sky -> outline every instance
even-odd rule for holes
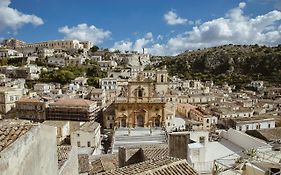
[[[141,52],[144,47],[148,53],[155,55],[175,55],[185,51],[227,44],[255,44],[272,46],[281,44],[281,4],[281,0],[245,0],[243,1],[235,0],[123,0],[13,0],[0,0],[0,40],[7,38],[16,38],[30,43],[51,40],[68,39],[89,40],[101,48],[117,49],[123,51],[136,51]]]

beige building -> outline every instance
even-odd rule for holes
[[[218,119],[217,117],[212,115],[201,108],[188,104],[177,104],[177,109],[176,111],[179,116],[183,117],[186,121],[187,128],[190,130],[209,130],[213,127],[218,123]]]
[[[165,126],[166,115],[165,110],[165,105],[166,103],[164,97],[161,97],[156,91],[158,80],[154,81],[149,79],[145,79],[140,73],[136,80],[129,80],[128,83],[127,89],[122,92],[121,97],[118,97],[115,103],[115,127],[161,127]],[[160,85],[163,85],[163,83],[166,83],[166,78],[160,75]]]
[[[46,103],[44,100],[38,97],[23,97],[17,101],[16,102],[16,117],[20,119],[27,119],[29,120],[42,122],[43,121],[46,119],[46,115],[45,112],[47,104]]]
[[[86,99],[92,100],[97,102],[98,106],[103,107],[106,105],[106,91],[103,89],[99,89],[93,88],[86,97]]]
[[[35,43],[29,44],[18,45],[17,49],[20,48],[22,49],[27,48],[42,48],[59,49],[84,49],[82,48],[89,49],[92,45],[90,41],[86,41],[82,42],[77,40],[52,40],[48,41]]]
[[[72,146],[76,146],[79,148],[86,148],[86,147],[95,149],[94,150],[94,152],[96,152],[100,149],[101,145],[101,140],[100,129],[101,127],[99,123],[92,121],[91,122],[87,122],[82,125],[79,129],[71,133],[71,144]]]
[[[103,61],[98,61],[98,63],[102,71],[107,71],[113,69],[117,67],[117,63],[115,61],[109,60],[101,60]]]
[[[0,115],[2,115],[2,116],[6,114],[12,109],[14,108],[16,103],[15,102],[20,99],[23,95],[24,94],[24,90],[23,89],[19,89],[6,87],[0,87]]]
[[[10,48],[16,48],[24,45],[27,44],[23,41],[12,38],[10,39],[5,39],[2,43],[5,47]]]
[[[56,135],[57,141],[57,145],[60,145],[64,140],[65,139],[70,135],[70,122],[68,121],[46,121],[42,123],[45,125],[51,126],[56,128]]]
[[[53,103],[50,103],[46,114],[46,119],[51,120],[63,120],[82,121],[87,121],[94,120],[99,109],[98,105],[97,107],[97,102],[83,99],[75,99],[65,98],[57,101]]]

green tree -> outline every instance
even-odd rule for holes
[[[93,53],[99,50],[99,47],[95,45],[91,47],[90,50],[92,53]]]
[[[90,86],[94,86],[95,88],[99,88],[99,78],[97,77],[91,77],[87,80],[87,84]]]

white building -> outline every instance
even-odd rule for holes
[[[87,82],[88,78],[84,77],[78,77],[74,79],[73,82],[75,84],[77,84],[83,86],[87,85]]]
[[[117,63],[115,61],[111,60],[105,60],[101,61],[98,61],[98,63],[102,71],[107,71],[113,69],[117,67]]]
[[[66,65],[79,66],[84,64],[86,60],[86,57],[79,55],[81,56],[75,57],[69,57],[71,56],[67,57],[66,61]]]
[[[96,62],[102,61],[102,56],[97,55],[93,55],[93,57],[92,55],[90,59],[93,61],[97,61]]]
[[[55,49],[54,51],[54,49],[44,48],[40,48],[38,52],[39,52],[39,56],[43,58],[48,57],[52,57],[54,54]]]
[[[79,84],[74,84],[72,83],[68,85],[68,90],[72,92],[77,92],[79,90],[80,86]]]
[[[102,89],[109,90],[116,90],[117,88],[117,79],[115,78],[103,78],[101,79],[100,80],[100,85]]]
[[[265,116],[256,116],[248,118],[249,117],[240,118],[236,118],[230,119],[230,127],[231,127],[237,130],[242,131],[253,130],[260,129],[275,128],[275,120],[272,116],[268,116],[264,115]]]
[[[53,57],[49,57],[48,60],[48,65],[51,65],[61,67],[66,65],[66,59],[64,55],[60,56],[57,55]]]
[[[70,135],[70,128],[69,121],[52,121],[48,120],[50,121],[45,121],[43,124],[45,125],[52,126],[56,128],[56,133],[57,145],[60,145],[63,140],[68,136]]]
[[[260,88],[261,90],[264,86],[264,82],[262,81],[251,81],[250,86],[259,90]]]
[[[14,58],[23,57],[23,54],[15,50],[9,49],[1,49],[0,52],[0,58],[5,58],[3,57],[8,58]]]
[[[218,111],[215,112],[218,117],[221,118],[237,118],[248,117],[252,117],[254,113],[254,110],[247,108],[234,109],[230,108],[219,108]]]
[[[93,101],[97,101],[98,106],[101,106],[102,107],[106,105],[106,93],[104,89],[99,89],[93,88],[87,96],[87,99],[89,99]]]
[[[43,83],[36,83],[34,86],[34,91],[35,91],[39,93],[50,93],[51,91],[51,90],[55,89],[55,85],[51,84]]]
[[[204,87],[202,83],[200,82],[202,81],[196,80],[187,80],[183,82],[182,83],[181,87],[185,89],[200,89]]]
[[[99,151],[101,145],[100,124],[96,122],[92,121],[91,122],[87,122],[83,124],[80,128],[72,133],[71,134],[71,144],[72,146],[76,146],[79,148],[91,148],[95,149],[94,153],[95,152]]]
[[[228,156],[232,156],[238,158],[242,155],[244,151],[251,149],[260,148],[267,148],[271,151],[271,146],[267,144],[263,141],[250,136],[242,132],[231,129],[227,131],[222,131],[219,135],[219,141],[209,141],[209,132],[200,131],[190,132],[177,132],[169,134],[169,149],[171,154],[175,153],[182,158],[186,157],[187,160],[199,174],[212,174],[214,166],[214,160],[216,160]],[[182,144],[182,147],[177,146]],[[228,163],[226,159],[225,163]]]
[[[19,72],[18,74],[22,73],[20,72],[21,70],[25,72],[26,72],[26,79],[29,80],[35,80],[39,79],[39,76],[41,72],[41,67],[39,67],[36,65],[30,64],[23,67],[24,68],[19,68]],[[21,77],[20,74],[19,77]],[[24,78],[23,76],[22,78]]]

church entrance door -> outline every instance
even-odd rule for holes
[[[155,120],[155,127],[160,127],[160,117],[157,117]]]
[[[140,114],[137,116],[137,126],[140,127],[144,127],[144,116]]]
[[[126,127],[126,120],[127,119],[123,118],[121,120],[121,127]]]

